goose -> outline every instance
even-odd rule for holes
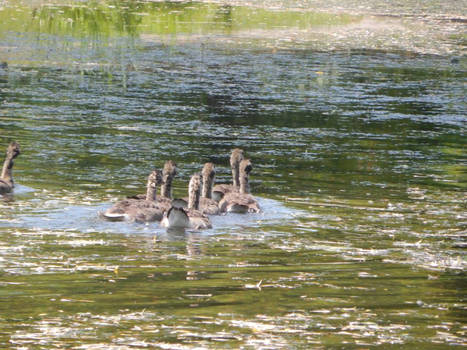
[[[160,224],[161,227],[172,228],[186,228],[199,230],[202,229],[212,228],[212,225],[208,217],[206,216],[198,209],[200,200],[201,178],[200,174],[196,173],[191,178],[189,184],[189,189],[188,208],[184,209],[182,206],[183,200],[174,200],[171,208],[164,216]]]
[[[162,171],[162,176],[161,195],[156,198],[156,203],[162,206],[167,210],[169,210],[171,206],[172,196],[172,183],[173,179],[177,173],[176,168],[176,164],[173,160],[169,160],[165,162],[164,167]],[[127,197],[127,199],[136,199],[145,200],[147,195],[145,194],[140,194],[136,195]]]
[[[215,179],[215,171],[214,164],[210,162],[204,164],[202,172],[202,190],[199,207],[203,214],[212,215],[217,215],[220,213],[217,201],[212,198],[213,186]]]
[[[12,169],[14,164],[14,160],[20,153],[20,146],[16,141],[11,142],[7,148],[6,155],[1,174],[0,179],[0,195],[9,193],[13,191],[14,185],[14,181],[12,175]]]
[[[232,171],[233,184],[220,184],[213,187],[212,193],[212,197],[215,201],[219,202],[223,197],[226,193],[233,192],[238,190],[240,186],[239,179],[239,165],[243,158],[243,150],[239,149],[240,148],[236,148],[232,150],[230,159],[230,163]]]
[[[244,213],[248,212],[253,213],[259,213],[261,210],[258,203],[254,197],[250,193],[249,179],[249,174],[252,169],[252,165],[250,159],[245,159],[240,162],[239,169],[239,177],[240,185],[239,192],[232,192],[226,193],[222,199],[219,203],[219,207],[221,212],[227,212]]]
[[[162,178],[161,171],[156,169],[152,171],[148,177],[146,199],[128,198],[116,203],[102,214],[103,218],[112,221],[122,221],[124,220],[140,222],[159,221],[163,218],[163,214],[167,210],[164,205],[162,205],[156,201],[157,186],[163,183]]]
[[[212,199],[212,191],[215,175],[215,171],[214,164],[210,162],[204,164],[201,174],[202,178],[202,188],[201,195],[199,203],[199,209],[203,214],[210,215],[219,215],[220,213],[219,207],[217,202]],[[189,198],[185,197],[181,199],[177,199],[178,203],[180,203],[175,206],[180,206],[185,208],[189,206],[188,205]]]
[[[215,175],[214,163],[209,162],[204,165],[202,172],[202,191],[201,196],[199,202],[199,209],[203,214],[210,215],[219,215],[220,213],[219,207],[217,202],[212,198],[212,191]],[[187,207],[189,198],[185,197],[179,202],[180,206]]]

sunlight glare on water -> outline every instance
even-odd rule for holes
[[[466,216],[465,157],[466,106],[465,1],[374,1],[309,1],[281,0],[212,2],[92,1],[17,1],[0,1],[0,148],[17,139],[23,153],[14,161],[15,192],[0,198],[0,347],[9,349],[50,348],[91,349],[347,348],[389,347],[435,349],[466,346],[465,325]],[[165,231],[157,223],[105,222],[98,214],[126,196],[143,193],[147,174],[170,158],[178,164],[173,196],[186,197],[188,178],[208,161],[216,163],[216,182],[230,183],[229,152],[239,146],[252,161],[251,187],[263,210],[260,214],[212,216],[213,228],[205,231]]]

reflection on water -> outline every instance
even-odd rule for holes
[[[460,61],[459,55],[465,55],[465,19],[463,15],[463,7],[451,6],[454,1],[428,3],[424,8],[409,2],[399,4],[399,15],[391,8],[388,17],[387,1],[377,1],[355,5],[350,1],[333,6],[325,2],[311,2],[305,11],[291,1],[288,5],[282,1],[272,1],[272,4],[250,6],[243,0],[236,6],[202,2],[102,1],[37,2],[33,4],[16,0],[4,3],[0,8],[0,34],[3,44],[0,50],[2,60],[11,63],[19,63],[24,66],[40,66],[73,67],[85,74],[96,68],[111,78],[116,71],[140,71],[139,60],[134,59],[132,51],[150,50],[156,45],[169,45],[188,43],[232,48],[254,46],[265,50],[296,49],[323,51],[347,51],[357,49],[405,52],[409,55],[420,54],[450,55],[455,62]],[[203,48],[197,47],[199,56],[203,57]]]
[[[384,347],[440,349],[455,345],[465,346],[466,195],[465,190],[465,60],[462,43],[463,14],[456,1],[428,1],[416,8],[411,0],[403,3],[394,17],[373,15],[389,13],[386,1],[304,2],[271,0],[249,4],[242,0],[225,7],[215,3],[114,1],[0,3],[0,67],[0,149],[15,138],[24,150],[15,163],[16,194],[0,198],[0,347],[17,349],[30,347],[90,349],[193,348]],[[229,151],[240,146],[253,163],[251,186],[265,213],[212,217],[214,228],[206,231],[167,232],[154,224],[105,222],[96,214],[123,197],[143,191],[148,170],[163,165],[168,158],[176,161],[179,169],[173,188],[176,198],[186,195],[188,178],[207,161],[216,163],[218,183],[230,182]],[[312,11],[296,11],[302,5]]]
[[[11,1],[2,8],[1,14],[5,20],[1,25],[9,31],[16,30],[24,32],[42,33],[54,35],[70,35],[77,38],[86,37],[86,40],[120,36],[136,36],[142,34],[156,34],[161,35],[230,33],[242,30],[262,29],[267,30],[281,28],[293,27],[300,29],[317,26],[343,24],[358,20],[358,16],[352,16],[344,14],[322,13],[307,11],[293,11],[276,8],[272,9],[257,7],[235,6],[185,1],[173,2],[124,1],[86,2],[69,2],[43,3],[31,9],[30,4],[19,1]]]

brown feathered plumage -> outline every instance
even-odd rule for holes
[[[179,228],[202,229],[211,228],[212,225],[208,217],[203,214],[199,209],[201,182],[201,178],[199,174],[194,174],[191,178],[189,185],[189,189],[188,208],[186,209],[174,205],[164,216],[163,220],[161,222],[161,227],[174,228]]]
[[[240,187],[238,192],[230,192],[224,195],[223,199],[219,203],[219,207],[221,212],[228,212],[245,213],[250,212],[257,213],[261,211],[258,203],[254,197],[250,193],[250,189],[248,180],[252,167],[251,161],[248,159],[246,159],[241,161],[239,168],[240,174]]]
[[[239,168],[240,163],[243,159],[243,150],[239,149],[240,148],[236,148],[232,150],[230,159],[230,163],[232,172],[232,176],[233,184],[222,184],[214,186],[212,193],[213,199],[219,202],[223,197],[227,193],[231,192],[235,192],[239,190],[240,183],[239,180],[240,173]]]
[[[7,148],[5,160],[3,165],[2,172],[0,176],[0,194],[4,194],[12,192],[14,186],[14,182],[12,174],[12,169],[14,164],[14,160],[20,153],[20,145],[16,142],[11,142]]]
[[[157,186],[162,183],[162,176],[160,170],[155,170],[148,176],[146,199],[128,198],[118,202],[102,214],[102,217],[110,221],[122,221],[124,220],[142,222],[159,221],[163,218],[164,212],[168,210],[167,208],[156,201]]]

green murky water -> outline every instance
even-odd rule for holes
[[[0,144],[3,149],[11,139],[19,141],[23,152],[15,163],[16,195],[0,199],[0,347],[15,349],[117,349],[158,348],[162,349],[403,348],[441,349],[466,347],[466,185],[465,22],[462,1],[426,1],[422,7],[408,0],[388,9],[385,1],[355,2],[237,1],[231,6],[209,3],[117,1],[0,2],[0,62],[5,62],[0,69]],[[265,210],[259,215],[213,217],[214,228],[203,232],[167,233],[156,224],[104,223],[96,214],[121,197],[143,191],[148,170],[172,158],[180,170],[174,186],[177,197],[185,193],[189,176],[207,161],[216,162],[219,182],[229,181],[228,154],[233,147],[242,147],[253,162],[252,188]]]

